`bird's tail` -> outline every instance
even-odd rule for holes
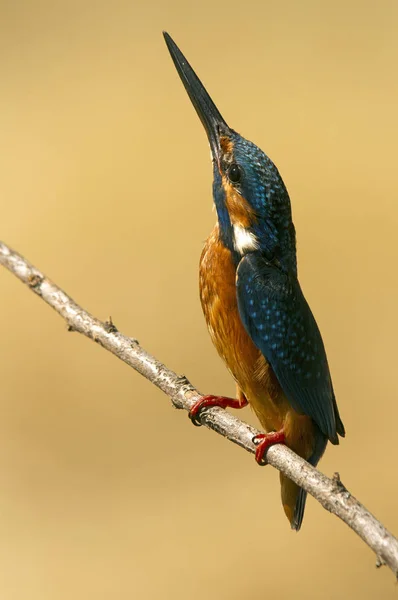
[[[306,501],[307,492],[298,486],[291,480],[281,473],[280,473],[282,502],[285,513],[291,524],[292,529],[299,531],[302,523]],[[308,462],[315,467],[324,453],[328,441],[326,436],[316,427],[315,446],[312,455],[308,458]]]

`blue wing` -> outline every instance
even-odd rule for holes
[[[240,316],[246,330],[253,341],[269,362],[288,400],[297,412],[310,416],[333,444],[339,443],[337,433],[344,436],[344,428],[339,415],[334,394],[324,346],[317,324],[304,297],[296,277],[285,273],[268,262],[258,253],[247,254],[240,262],[237,271],[237,297]]]

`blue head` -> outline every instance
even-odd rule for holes
[[[282,269],[296,273],[295,231],[292,221],[289,195],[276,167],[263,151],[251,142],[245,139],[227,125],[202,84],[189,64],[169,35],[164,33],[166,42],[178,72],[207,133],[212,153],[214,178],[213,185],[213,195],[218,217],[221,240],[232,251],[235,262],[248,252],[260,252]]]

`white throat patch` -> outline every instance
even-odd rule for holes
[[[255,235],[242,226],[234,224],[233,226],[234,244],[236,251],[243,255],[249,251],[255,250],[259,248],[259,243]]]

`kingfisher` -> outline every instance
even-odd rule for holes
[[[283,443],[315,467],[324,453],[328,441],[337,446],[345,431],[337,406],[326,354],[320,331],[298,281],[295,228],[293,223],[289,194],[276,166],[261,149],[229,127],[194,71],[169,34],[164,32],[164,37],[173,62],[207,134],[211,152],[213,171],[213,197],[218,219],[203,249],[200,260],[199,275],[201,304],[212,341],[236,382],[236,399],[217,396],[203,396],[189,412],[193,424],[200,425],[200,411],[211,406],[240,408],[250,404],[265,431],[252,439],[256,446],[256,462],[264,465],[266,452],[272,444]],[[282,505],[292,528],[298,531],[302,523],[306,500],[306,492],[281,473],[280,477]]]

